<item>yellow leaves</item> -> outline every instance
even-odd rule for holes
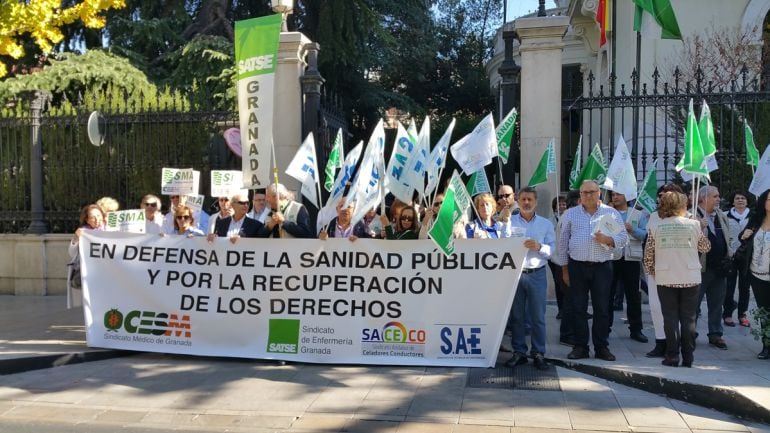
[[[61,31],[62,26],[80,21],[88,28],[102,28],[106,23],[106,19],[98,14],[109,9],[117,9],[125,7],[125,0],[84,0],[79,3],[65,9],[61,9],[61,0],[29,0],[22,2],[15,0],[0,0],[0,54],[17,59],[24,55],[23,47],[16,41],[17,37],[28,33],[44,53],[50,52],[54,45],[62,41],[64,37]],[[7,73],[5,65],[0,61],[0,79]]]

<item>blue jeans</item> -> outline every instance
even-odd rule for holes
[[[547,282],[546,265],[530,273],[522,273],[512,307],[512,345],[514,352],[523,353],[527,352],[525,324],[528,318],[531,325],[530,337],[531,341],[532,353],[545,353],[546,336],[545,319]]]
[[[700,305],[705,295],[707,300],[708,332],[708,337],[721,337],[723,333],[722,321],[723,303],[726,291],[726,277],[718,274],[715,270],[707,270],[701,274],[702,278],[698,303]]]

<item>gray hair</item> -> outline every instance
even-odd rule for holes
[[[698,194],[698,203],[702,202],[707,196],[714,192],[718,193],[718,189],[714,186],[710,185],[702,187],[701,187]]]
[[[283,199],[287,198],[292,199],[288,191],[284,185],[280,183],[276,184],[272,182],[266,189],[267,194],[278,195],[278,197]],[[276,194],[276,190],[278,193]]]

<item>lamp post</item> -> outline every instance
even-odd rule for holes
[[[287,15],[292,13],[293,9],[293,0],[272,0],[272,10],[276,13],[282,13],[282,25],[281,32],[288,32],[287,23]]]
[[[544,17],[546,16],[545,1],[546,0],[539,0],[539,5],[537,15],[539,17]]]

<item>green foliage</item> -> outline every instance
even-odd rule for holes
[[[174,65],[172,72],[167,82],[173,88],[191,92],[196,86],[200,85],[199,89],[205,93],[207,100],[217,106],[224,106],[226,100],[234,100],[236,96],[235,77],[235,64],[233,43],[222,36],[197,36],[186,44],[183,48],[172,53],[168,57],[168,65]]]
[[[87,89],[112,87],[130,92],[139,91],[151,92],[155,88],[141,71],[134,67],[125,59],[100,50],[90,50],[84,54],[63,53],[56,59],[50,59],[50,64],[37,73],[25,75],[19,75],[0,82],[0,103],[6,102],[31,89],[48,91],[58,98],[76,101],[79,93],[83,93]]]
[[[760,327],[752,327],[750,332],[754,337],[757,340],[765,342],[770,342],[770,311],[762,307],[752,309],[751,313],[755,321]]]

